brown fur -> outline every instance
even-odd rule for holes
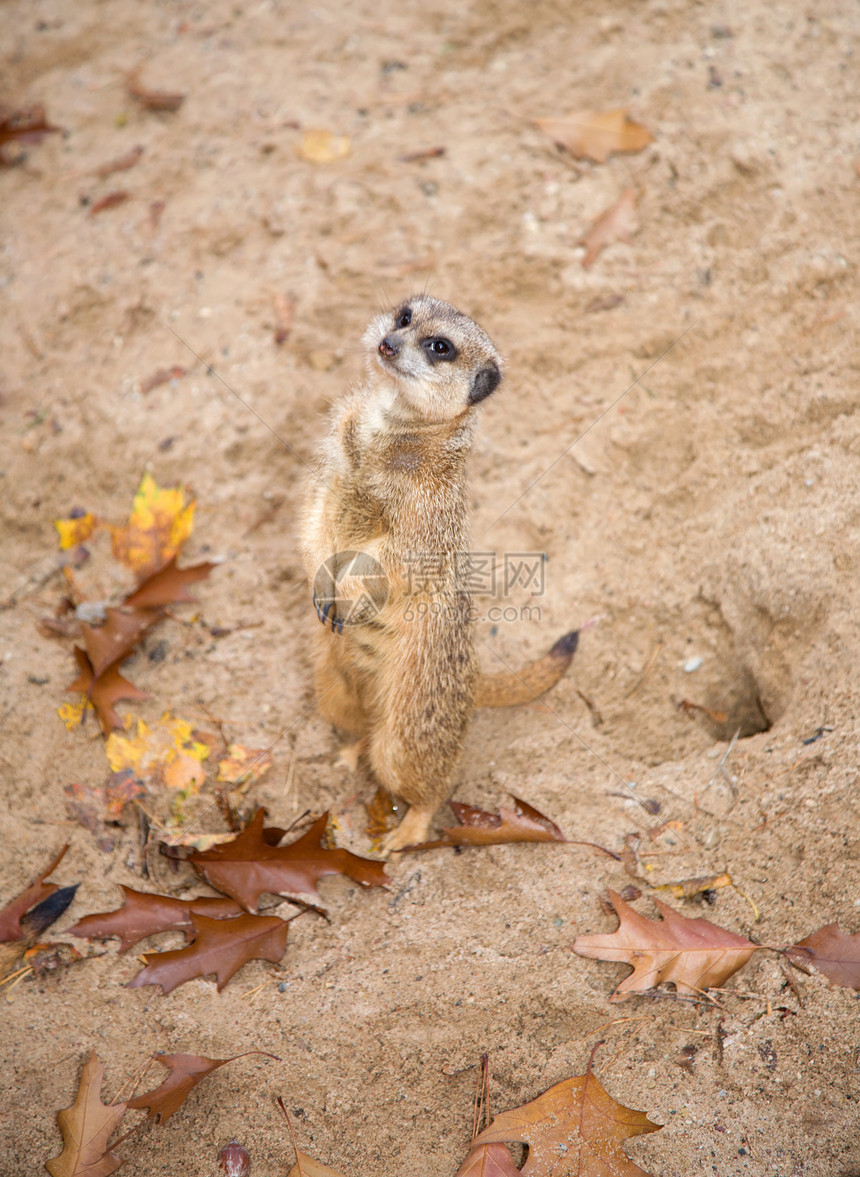
[[[471,319],[446,303],[422,294],[375,318],[366,332],[369,380],[335,407],[330,435],[323,449],[305,528],[305,562],[310,579],[334,553],[353,551],[371,555],[384,570],[389,594],[382,607],[340,619],[331,607],[315,635],[319,706],[332,723],[359,738],[353,752],[365,751],[377,780],[411,807],[399,827],[386,838],[386,851],[426,839],[436,809],[451,794],[453,774],[476,698],[481,706],[505,705],[538,695],[561,676],[573,652],[569,637],[521,674],[478,676],[470,620],[471,600],[458,582],[455,555],[469,550],[465,468],[475,426],[476,403],[491,393],[501,378],[501,360],[488,336]],[[338,599],[359,599],[364,582],[351,564],[337,571]],[[409,582],[410,556],[432,559],[432,577]]]

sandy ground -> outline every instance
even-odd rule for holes
[[[200,588],[197,622],[165,625],[132,663],[130,675],[152,698],[127,710],[151,719],[167,708],[201,723],[214,714],[233,740],[274,748],[275,769],[255,792],[281,825],[309,807],[336,811],[345,844],[366,852],[361,804],[373,786],[334,767],[338,738],[314,712],[307,639],[314,619],[297,554],[298,506],[328,405],[361,373],[360,333],[378,305],[427,286],[477,317],[507,357],[507,379],[486,406],[471,471],[476,549],[547,555],[544,594],[499,600],[514,619],[479,622],[481,658],[524,662],[569,628],[598,616],[550,706],[475,716],[456,796],[492,808],[511,790],[552,815],[569,834],[617,848],[639,830],[654,883],[728,871],[735,883],[708,908],[677,904],[767,945],[786,945],[833,919],[857,932],[858,506],[858,11],[851,4],[474,2],[160,3],[8,0],[3,10],[2,98],[14,105],[40,100],[62,128],[3,172],[2,592],[17,603],[0,613],[3,845],[0,894],[11,897],[66,839],[73,845],[56,879],[82,885],[59,931],[84,914],[117,906],[119,884],[183,888],[185,879],[140,880],[134,822],[108,854],[64,814],[64,785],[102,782],[107,768],[100,739],[66,731],[55,713],[72,673],[68,644],[38,636],[36,625],[61,599],[52,520],[79,506],[121,519],[143,472],[193,486],[200,506],[187,557],[221,556],[224,564]],[[126,1146],[126,1174],[214,1174],[216,1150],[234,1134],[250,1149],[258,1177],[287,1173],[293,1155],[273,1096],[284,1095],[305,1150],[348,1174],[452,1174],[466,1152],[477,1058],[491,1052],[494,1108],[512,1107],[583,1068],[598,1037],[597,1073],[612,1095],[666,1127],[627,1146],[648,1174],[851,1177],[860,1171],[857,995],[813,976],[798,1005],[773,954],[758,954],[711,1009],[666,999],[607,1002],[626,969],[572,955],[575,934],[614,928],[598,897],[629,882],[622,869],[579,848],[550,846],[433,853],[397,865],[390,893],[325,882],[332,921],[298,920],[281,968],[253,962],[222,993],[200,980],[170,994],[123,988],[137,966],[115,949],[68,972],[18,986],[4,1012],[0,1113],[4,1173],[37,1173],[59,1146],[54,1111],[70,1103],[86,1051],[99,1051],[112,1094],[150,1051],[190,1051],[221,1057],[262,1046],[283,1061],[248,1058],[218,1072],[161,1132]],[[599,167],[561,154],[531,121],[542,116],[624,105],[653,132],[652,146]],[[640,231],[583,270],[581,234],[630,185],[638,194]],[[127,96],[123,78],[139,64],[145,84],[187,95],[177,113],[147,112]],[[348,156],[315,165],[295,151],[308,128],[350,137]],[[91,171],[140,144],[140,163],[105,180]],[[274,343],[278,295],[295,302],[290,339]],[[675,832],[650,839],[656,819],[631,795],[630,781]],[[188,375],[142,393],[153,371],[176,364]],[[128,191],[126,202],[92,216],[92,204],[114,188]],[[677,707],[684,698],[728,716],[721,724]],[[213,640],[202,623],[245,628]],[[409,163],[402,156],[438,147],[445,153]],[[738,728],[726,776],[714,776]]]

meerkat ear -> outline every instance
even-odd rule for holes
[[[478,403],[493,393],[501,381],[501,373],[496,365],[492,365],[481,370],[475,375],[469,392],[468,403],[473,405]]]

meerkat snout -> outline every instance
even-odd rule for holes
[[[380,355],[387,357],[393,357],[398,353],[399,348],[396,342],[386,337],[379,344],[377,349]]]

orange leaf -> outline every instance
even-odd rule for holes
[[[860,990],[860,933],[852,935],[844,932],[839,926],[838,921],[824,926],[806,937],[788,950],[789,960],[802,968],[810,964],[835,984],[844,987]]]
[[[582,263],[584,269],[590,269],[603,249],[607,246],[618,241],[629,243],[632,235],[638,227],[637,207],[634,188],[628,188],[615,204],[598,217],[578,244],[585,247],[586,252]]]
[[[605,163],[610,154],[620,152],[638,152],[653,141],[653,137],[646,128],[630,119],[625,109],[617,108],[606,112],[584,110],[569,116],[536,120],[538,127],[563,148],[567,150],[577,158],[589,158],[598,163]]]
[[[647,1177],[644,1171],[627,1156],[622,1147],[623,1141],[631,1137],[659,1130],[661,1126],[650,1122],[644,1113],[625,1107],[614,1100],[590,1071],[584,1075],[571,1078],[558,1083],[532,1101],[496,1117],[490,1126],[475,1138],[475,1145],[520,1141],[529,1145],[528,1158],[521,1171],[525,1177]],[[479,1169],[473,1171],[475,1177],[480,1173]]]
[[[92,1051],[83,1068],[77,1098],[71,1106],[60,1111],[57,1116],[64,1143],[61,1154],[46,1161],[46,1166],[52,1177],[108,1177],[120,1167],[123,1160],[107,1150],[108,1140],[124,1116],[127,1105],[123,1102],[107,1106],[102,1103],[100,1096],[104,1065]]]
[[[708,987],[721,985],[748,960],[757,947],[747,939],[720,927],[701,917],[693,918],[684,917],[659,900],[653,899],[663,920],[651,920],[638,913],[611,889],[608,895],[621,923],[614,933],[577,936],[572,947],[579,955],[607,961],[621,961],[633,965],[634,971],[616,989],[609,1000],[618,1002],[631,992],[643,992],[663,982],[673,982],[679,994],[699,994]]]
[[[125,526],[112,528],[114,557],[132,569],[142,581],[163,567],[172,557],[176,556],[192,531],[195,505],[194,499],[187,501],[186,491],[180,486],[161,488],[150,475],[146,474],[137,490],[128,522]]]

